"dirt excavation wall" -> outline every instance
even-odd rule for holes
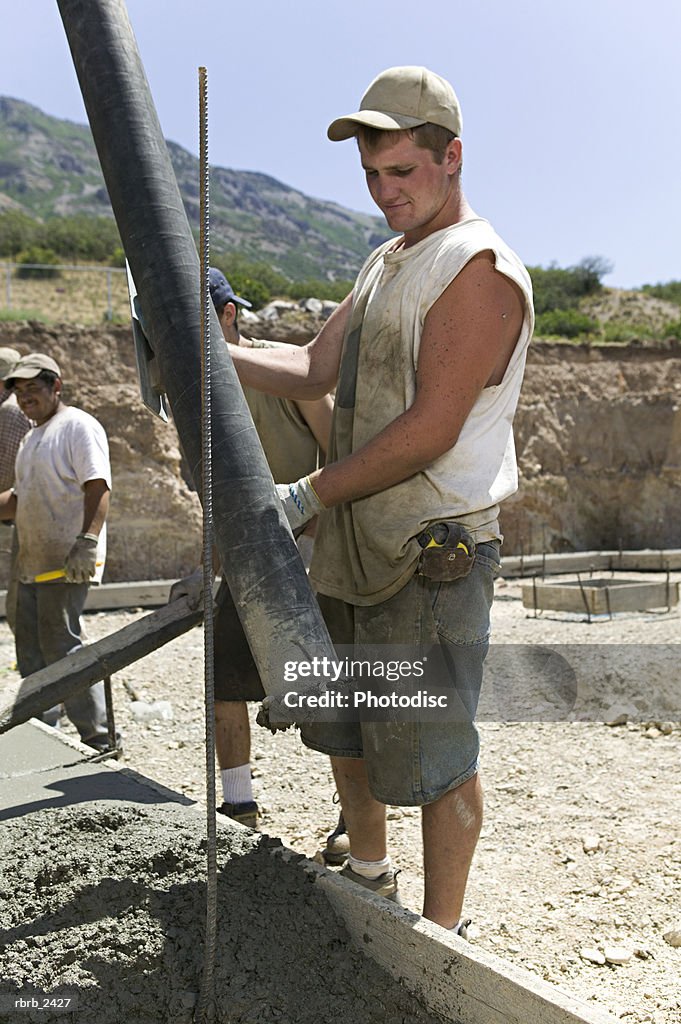
[[[613,345],[592,347],[535,342],[532,346],[515,426],[521,474],[520,492],[506,503],[502,517],[506,554],[610,548],[681,547],[681,517],[677,514],[681,480],[681,343],[652,347]],[[0,344],[50,353],[63,367],[66,399],[99,417],[110,438],[114,480],[106,577],[110,581],[181,576],[197,566],[200,556],[200,511],[198,500],[182,480],[176,430],[150,415],[139,399],[130,329],[126,326],[84,327],[10,323],[0,326]],[[322,320],[297,314],[248,325],[254,335],[303,341]]]
[[[532,345],[516,423],[516,435],[521,481],[518,493],[505,504],[502,518],[506,554],[533,551],[561,551],[681,546],[681,518],[678,509],[681,486],[681,344],[671,342],[655,347],[611,345],[590,348],[565,344],[539,343]]]

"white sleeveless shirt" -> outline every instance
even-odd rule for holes
[[[531,280],[521,261],[485,220],[474,216],[430,235],[413,246],[395,251],[395,239],[388,240],[369,257],[359,274],[343,347],[328,462],[338,461],[364,445],[412,405],[416,394],[416,375],[422,330],[428,311],[466,264],[484,250],[493,252],[496,269],[518,285],[525,299],[522,330],[500,385],[484,388],[466,419],[455,445],[423,470],[384,491],[329,509],[320,515],[310,576],[319,592],[359,605],[378,604],[396,594],[412,577],[421,550],[415,538],[432,522],[451,519],[465,524],[478,542],[499,538],[498,504],[517,489],[518,481],[512,426],[534,323]]]

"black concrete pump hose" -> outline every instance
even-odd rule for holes
[[[198,255],[123,0],[57,0],[69,43],[113,210],[141,303],[142,312],[180,438],[199,491],[201,478],[200,317]],[[335,654],[275,490],[272,478],[226,346],[215,346],[211,366],[212,407],[213,495],[216,547],[268,697],[275,700],[285,687],[282,670],[285,661]],[[212,332],[219,338],[219,323],[211,308]]]

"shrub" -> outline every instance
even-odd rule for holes
[[[14,257],[23,250],[32,245],[41,244],[42,240],[42,225],[23,212],[15,210],[8,210],[0,214],[0,256],[7,257]]]
[[[249,260],[237,253],[215,253],[211,260],[212,265],[219,267],[227,277],[229,281],[249,279],[260,283],[267,289],[269,296],[286,293],[286,289],[290,282],[288,278],[274,269],[266,262]]]
[[[613,268],[603,257],[587,257],[574,267],[562,268],[552,263],[548,268],[534,267],[528,268],[533,283],[535,310],[538,315],[554,310],[576,309],[581,298],[596,293],[602,289],[601,278]]]
[[[114,219],[107,217],[96,217],[84,215],[51,217],[44,226],[44,244],[58,253],[63,259],[101,262],[108,261],[115,250],[120,247],[120,238]]]
[[[120,246],[116,246],[107,262],[109,266],[119,268],[125,268],[126,256],[124,249]]]
[[[268,303],[271,297],[271,293],[265,284],[259,280],[255,280],[249,277],[244,277],[238,272],[230,276],[230,282],[236,294],[252,303],[253,310],[259,309]]]
[[[589,317],[573,309],[555,309],[540,314],[536,319],[535,333],[540,336],[554,336],[568,338],[573,338],[592,333],[597,329],[597,323]]]
[[[62,273],[55,267],[60,261],[57,255],[53,250],[39,246],[32,246],[17,255],[16,259],[17,265],[16,276],[23,279],[42,279],[59,277]],[[40,268],[26,265],[39,264]]]
[[[349,294],[353,287],[354,282],[345,280],[332,281],[315,279],[310,279],[290,283],[286,293],[289,298],[296,299],[315,298],[340,302]]]
[[[659,283],[655,285],[644,285],[641,290],[645,293],[655,297],[676,303],[681,305],[681,281],[677,280],[673,280],[666,283]]]
[[[625,321],[610,320],[600,324],[599,335],[602,341],[610,343],[625,343],[629,344],[657,338],[660,333],[650,325],[638,323],[633,324]]]
[[[664,327],[662,331],[662,337],[667,338],[672,337],[681,340],[681,319],[676,321],[668,322]]]

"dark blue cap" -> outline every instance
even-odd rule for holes
[[[236,295],[224,274],[217,268],[211,267],[209,271],[209,284],[211,296],[213,303],[216,308],[224,306],[228,302],[236,303],[251,309],[252,304],[248,301]]]

